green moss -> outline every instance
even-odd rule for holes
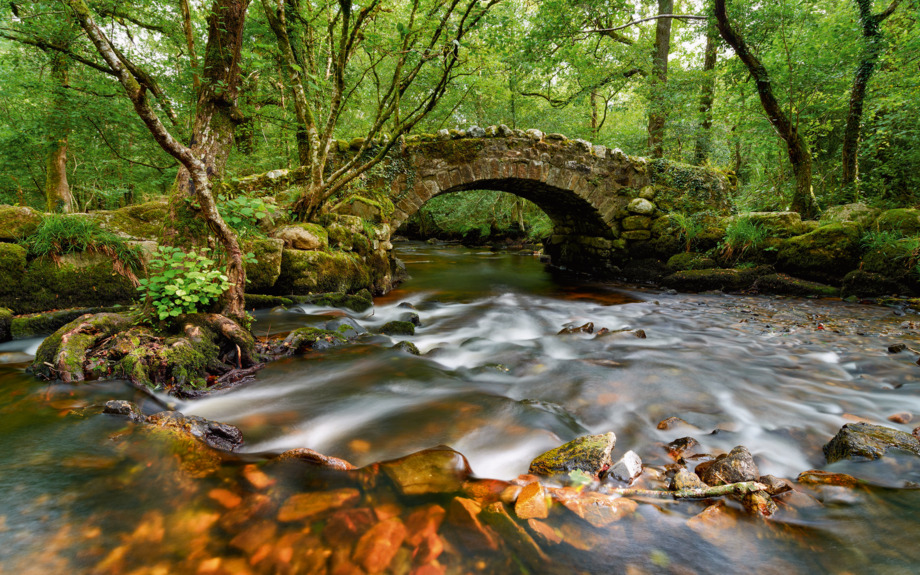
[[[831,206],[821,214],[820,222],[824,224],[833,223],[854,222],[864,228],[872,224],[881,212],[879,209],[870,207],[862,203],[852,203],[835,206]]]
[[[281,306],[290,306],[294,304],[294,300],[285,297],[245,293],[245,306],[247,310],[252,310],[270,308]]]
[[[668,211],[677,211],[687,213],[694,213],[714,210],[719,213],[726,214],[731,210],[730,196],[734,186],[726,175],[709,168],[698,167],[662,159],[656,159],[649,162],[649,177],[656,190],[655,201],[659,208]]]
[[[844,296],[872,297],[889,296],[896,294],[903,294],[908,293],[909,289],[896,280],[892,279],[891,277],[863,270],[853,270],[844,277],[841,291]]]
[[[920,235],[920,210],[914,209],[893,209],[882,212],[875,221],[872,227],[877,230],[884,231],[898,232],[906,236],[913,236]]]
[[[133,303],[138,293],[131,281],[116,273],[111,262],[107,257],[97,254],[71,254],[61,258],[60,266],[47,258],[38,258],[30,263],[22,277],[18,293],[4,298],[0,302],[18,313],[27,313],[67,308],[98,307]]]
[[[547,476],[569,473],[578,470],[593,476],[597,475],[607,469],[611,463],[610,454],[615,444],[616,438],[612,432],[601,435],[590,435],[577,438],[559,447],[542,454],[533,460],[530,465],[529,473]]]
[[[859,245],[861,234],[859,226],[853,223],[832,223],[807,234],[787,239],[780,244],[777,255],[777,266],[780,270],[802,278],[831,283],[838,283],[844,275],[857,267],[859,259]]]
[[[293,353],[302,353],[313,348],[320,342],[324,342],[329,345],[338,345],[347,342],[347,338],[342,334],[336,331],[327,330],[311,327],[305,327],[292,331],[284,341],[284,345],[290,349]]]
[[[25,274],[27,250],[19,245],[7,243],[0,243],[0,306],[15,308],[13,303],[22,296],[22,279]]]
[[[278,295],[305,295],[317,293],[340,292],[352,292],[370,287],[371,281],[369,270],[362,260],[354,254],[335,251],[307,251],[284,249],[282,255],[281,273],[270,293]]]
[[[403,335],[410,336],[415,334],[415,325],[408,321],[390,321],[381,326],[378,331],[379,333],[387,335]]]
[[[84,315],[65,325],[43,341],[39,347],[30,371],[48,377],[52,375],[50,365],[57,366],[62,358],[64,368],[69,374],[72,380],[83,380],[83,361],[87,352],[96,341],[106,338],[126,328],[134,321],[129,314],[102,313],[93,315]],[[77,333],[76,328],[83,326]],[[62,375],[55,372],[56,377]],[[64,335],[68,336],[65,341]]]
[[[400,341],[393,346],[393,349],[406,353],[417,356],[421,355],[420,351],[416,345],[411,342],[405,341]]]
[[[168,216],[168,206],[166,201],[154,201],[130,206],[108,213],[104,226],[109,230],[140,239],[159,239],[162,235],[163,228]]]
[[[753,286],[761,293],[765,293],[798,296],[803,297],[811,296],[824,297],[836,297],[840,295],[840,289],[816,282],[807,281],[792,277],[785,274],[771,274],[759,277]]]
[[[363,312],[373,306],[373,299],[370,293],[367,289],[363,289],[354,294],[336,293],[327,293],[295,298],[298,303],[307,303],[320,306],[340,307],[351,309],[357,312]]]
[[[86,314],[115,313],[119,311],[117,307],[97,307],[93,308],[81,308],[21,315],[14,317],[12,321],[12,339],[23,339],[41,336],[52,333],[76,319]]]
[[[673,256],[667,261],[667,265],[671,270],[678,271],[688,270],[711,269],[717,267],[716,262],[704,254],[695,252],[685,252]]]
[[[0,308],[0,343],[8,341],[12,338],[12,318],[13,318],[11,310],[4,308]]]
[[[485,145],[482,139],[474,138],[463,138],[419,144],[417,148],[418,152],[428,158],[442,159],[450,163],[457,164],[469,163],[476,159]]]
[[[43,218],[41,214],[32,208],[26,207],[0,206],[0,241],[7,242],[16,241],[33,233],[37,229]]]
[[[244,253],[252,253],[255,261],[254,263],[247,262],[245,265],[247,282],[246,289],[256,292],[266,291],[274,285],[281,273],[281,264],[284,241],[277,239],[258,239],[244,242],[242,248]]]
[[[663,285],[681,291],[697,292],[714,290],[727,291],[737,291],[750,288],[758,278],[771,272],[771,268],[765,266],[760,267],[741,269],[712,269],[680,271],[666,277],[662,281]]]

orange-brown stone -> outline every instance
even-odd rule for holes
[[[316,516],[332,509],[338,508],[358,500],[361,494],[357,489],[349,488],[344,488],[327,492],[303,493],[293,495],[287,499],[278,514],[278,520],[284,522],[298,521]]]
[[[359,539],[352,557],[355,562],[369,573],[379,573],[386,570],[397,553],[406,536],[406,528],[398,518],[391,518],[377,524],[369,530]]]
[[[515,513],[520,519],[528,519],[535,518],[540,519],[548,517],[549,509],[546,494],[542,485],[535,482],[524,486],[518,496],[514,507]]]

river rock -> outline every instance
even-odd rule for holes
[[[281,453],[275,460],[276,462],[293,461],[300,461],[319,466],[342,471],[355,470],[355,466],[345,460],[322,454],[311,449],[305,448],[296,448]]]
[[[692,437],[683,437],[670,442],[667,446],[669,456],[676,461],[679,462],[687,455],[693,454],[699,452],[700,445],[697,440]]]
[[[327,511],[345,506],[355,502],[360,498],[360,492],[353,488],[344,488],[335,490],[322,492],[294,494],[285,501],[278,513],[278,521],[285,522],[299,521],[319,515]]]
[[[237,427],[230,425],[208,420],[198,416],[186,415],[176,411],[164,411],[152,415],[146,418],[147,422],[157,427],[175,430],[189,435],[201,441],[212,448],[224,451],[233,451],[243,443],[242,433]]]
[[[636,453],[630,450],[625,453],[608,471],[608,475],[613,477],[618,480],[626,483],[630,483],[642,474],[642,461]]]
[[[421,353],[417,346],[413,343],[408,341],[400,341],[393,346],[393,349],[406,353],[417,356],[421,356]]]
[[[135,403],[123,400],[111,400],[106,402],[103,409],[103,413],[125,417],[132,421],[140,423],[146,421],[146,417]]]
[[[708,487],[696,474],[689,471],[687,469],[681,468],[673,477],[670,484],[670,489],[674,491],[679,491],[695,489],[704,489]]]
[[[496,530],[509,545],[517,551],[519,558],[535,572],[539,572],[551,564],[551,560],[542,550],[530,534],[509,515],[502,503],[496,502],[484,508],[481,517]]]
[[[324,326],[325,330],[335,332],[350,340],[367,333],[366,329],[353,319],[348,317],[334,319],[327,322]]]
[[[548,517],[549,507],[548,509],[546,493],[542,485],[538,482],[534,482],[522,487],[516,499],[514,506],[515,514],[521,519],[528,519],[533,518],[540,519]]]
[[[377,524],[365,533],[356,544],[352,559],[368,573],[380,573],[385,571],[393,560],[406,537],[406,528],[398,517],[393,517]]]
[[[737,446],[728,454],[724,454],[712,461],[701,463],[695,470],[697,475],[707,484],[711,486],[716,486],[740,482],[753,481],[760,475],[757,467],[749,451],[743,446]]]
[[[874,460],[883,457],[889,448],[896,448],[920,457],[920,440],[911,434],[890,428],[866,423],[849,423],[844,425],[832,439],[822,448],[828,464],[844,459],[858,459],[862,458]]]
[[[443,446],[411,454],[399,459],[381,463],[381,468],[404,495],[418,495],[432,493],[458,492],[472,473],[468,462],[462,454],[448,447]]]
[[[632,499],[611,496],[589,491],[576,497],[565,499],[561,502],[565,507],[595,527],[605,527],[636,511],[638,504]]]
[[[797,482],[808,485],[829,485],[850,488],[854,488],[863,485],[862,481],[850,475],[819,470],[810,470],[801,473],[797,478]]]
[[[459,528],[457,532],[458,537],[465,546],[473,550],[498,550],[499,540],[497,535],[490,527],[483,525],[479,518],[482,508],[476,501],[466,498],[458,497],[452,500],[448,513],[448,517],[452,524]]]
[[[389,321],[379,328],[379,333],[386,335],[399,335],[410,336],[415,334],[415,326],[413,323],[406,321]]]
[[[536,475],[550,476],[560,474],[566,474],[575,470],[580,470],[591,475],[596,476],[610,468],[611,462],[610,454],[615,445],[616,437],[612,431],[605,434],[582,436],[539,456],[532,461],[529,468],[529,472]]]
[[[777,506],[766,491],[758,491],[745,494],[742,499],[742,505],[752,514],[768,517],[777,511]]]

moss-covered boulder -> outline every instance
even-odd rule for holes
[[[412,355],[419,356],[421,355],[420,351],[417,346],[413,343],[408,341],[401,341],[392,346],[395,350]]]
[[[813,296],[818,297],[837,297],[840,293],[840,289],[829,285],[795,278],[786,274],[771,274],[759,277],[752,286],[760,293],[786,295],[805,297]]]
[[[281,306],[289,306],[295,303],[293,299],[278,296],[245,293],[245,306],[247,310],[253,310],[271,308]]]
[[[769,265],[749,268],[684,270],[674,273],[664,278],[661,283],[667,287],[686,292],[719,291],[738,291],[751,288],[759,277],[773,273],[773,269]]]
[[[12,319],[13,315],[11,310],[4,308],[0,308],[0,343],[8,341],[12,339]]]
[[[0,208],[0,242],[12,242],[31,234],[37,229],[43,218],[42,214],[31,208],[2,205]]]
[[[282,254],[284,243],[281,239],[258,239],[245,242],[242,248],[245,253],[253,253],[254,263],[245,263],[247,281],[246,289],[255,292],[262,292],[267,291],[274,286],[281,273]]]
[[[731,193],[735,186],[734,177],[708,168],[698,167],[662,159],[656,159],[649,162],[648,172],[650,179],[656,190],[655,201],[659,208],[666,211],[677,211],[685,213],[694,213],[706,211],[714,211],[724,215],[731,211]]]
[[[83,315],[105,313],[117,313],[124,310],[117,307],[97,307],[93,308],[79,308],[18,315],[13,318],[11,327],[13,339],[24,339],[42,336],[52,333]]]
[[[358,312],[363,312],[373,306],[373,299],[370,292],[366,289],[363,289],[354,294],[340,293],[328,293],[305,296],[295,296],[293,299],[299,303],[304,303],[322,306],[345,308]]]
[[[882,212],[875,221],[871,228],[881,231],[889,231],[899,233],[905,236],[913,236],[920,235],[920,210],[916,209],[893,209]]]
[[[695,472],[707,485],[716,486],[734,483],[752,481],[756,480],[760,474],[751,454],[745,446],[735,446],[730,453],[721,455],[714,460],[702,463],[696,467]]]
[[[415,324],[408,321],[389,321],[379,328],[378,332],[385,335],[401,335],[410,336],[415,334]]]
[[[835,206],[831,206],[822,213],[819,221],[824,224],[852,222],[863,228],[867,228],[877,218],[881,211],[877,208],[870,207],[863,203],[851,203]]]
[[[787,239],[780,244],[777,254],[777,268],[781,271],[803,278],[828,283],[838,284],[847,273],[856,268],[859,262],[859,246],[861,231],[856,223],[833,223],[819,228],[812,232]]]
[[[285,248],[305,250],[318,250],[325,249],[329,244],[329,239],[327,230],[318,224],[308,223],[295,223],[278,228],[272,234],[273,237],[282,240]]]
[[[2,298],[0,304],[11,308],[17,313],[28,313],[58,309],[88,307],[103,307],[118,304],[127,305],[134,301],[138,293],[132,281],[116,272],[111,259],[101,254],[87,253],[61,255],[59,264],[48,258],[39,258],[30,262],[21,278],[17,292]]]
[[[908,433],[887,427],[864,423],[848,423],[842,427],[834,437],[822,448],[828,464],[844,459],[881,459],[891,447],[920,457],[920,439]]]
[[[347,337],[335,330],[328,330],[312,327],[304,327],[292,331],[284,340],[281,345],[282,347],[280,351],[285,354],[299,354],[311,350],[315,350],[319,351],[343,344],[347,342]]]
[[[109,230],[134,239],[156,239],[160,238],[168,217],[168,204],[164,199],[130,206],[109,212],[94,212],[103,216],[102,225]]]
[[[0,243],[0,306],[15,308],[13,304],[22,294],[22,278],[24,277],[27,264],[27,252],[25,248],[16,244],[6,243]]]
[[[712,269],[717,267],[717,263],[711,258],[704,254],[697,252],[686,252],[677,254],[668,259],[667,264],[668,268],[674,272],[688,270]]]
[[[550,476],[566,474],[578,470],[596,477],[611,467],[612,462],[610,455],[616,443],[616,437],[612,431],[605,434],[581,436],[559,447],[542,454],[532,461],[528,472],[537,475]]]
[[[859,297],[877,297],[908,293],[909,289],[902,283],[887,276],[863,270],[853,270],[844,277],[841,292],[844,297],[853,295]]]
[[[97,342],[108,338],[117,332],[125,330],[133,323],[134,318],[126,314],[103,313],[94,315],[90,314],[84,315],[66,325],[44,340],[37,350],[34,362],[30,368],[32,372],[50,379],[60,379],[66,382],[83,381],[86,377],[85,367],[87,356]]]
[[[890,278],[902,280],[908,277],[914,271],[917,245],[917,241],[912,238],[905,238],[868,249],[863,253],[859,268],[865,271]]]
[[[286,249],[282,253],[281,273],[270,293],[280,295],[305,295],[317,293],[340,292],[353,292],[371,287],[370,271],[363,261],[355,254],[337,251],[309,251]]]

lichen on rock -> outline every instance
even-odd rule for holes
[[[551,476],[570,473],[575,470],[579,470],[596,477],[608,469],[612,464],[610,455],[615,445],[616,437],[612,431],[604,434],[581,436],[563,445],[542,454],[532,461],[528,472],[536,475]]]

